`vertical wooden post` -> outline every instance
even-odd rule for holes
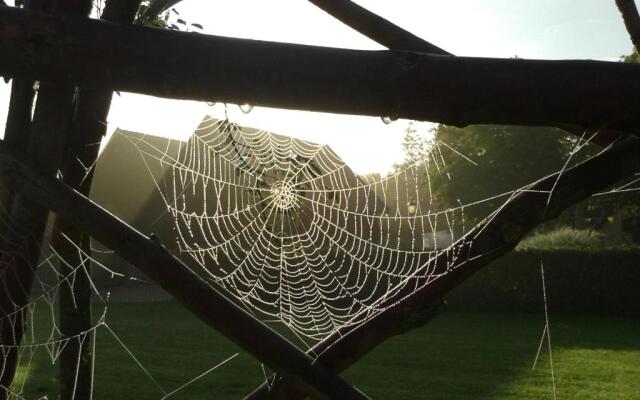
[[[58,269],[61,276],[59,295],[59,323],[62,336],[75,338],[68,342],[60,355],[60,396],[62,400],[81,399],[88,399],[92,398],[93,376],[93,369],[91,304],[90,261],[83,258],[78,248],[89,256],[91,252],[91,238],[56,215],[52,244],[61,258]],[[89,196],[93,174],[92,166],[97,159],[100,142],[106,130],[105,122],[111,99],[111,93],[102,90],[80,89],[76,101],[76,112],[71,128],[64,165],[62,169],[62,179],[71,187],[86,196]],[[72,279],[64,278],[74,273],[73,270],[84,263],[83,267],[77,269]]]
[[[82,258],[77,246],[87,255],[91,255],[91,237],[68,223],[63,218],[57,217],[51,242],[63,259],[59,264],[60,272],[63,276],[73,273],[72,268],[85,263],[84,267],[78,270],[73,279],[61,284],[59,294],[60,329],[63,336],[78,338],[69,342],[60,354],[60,395],[62,400],[87,399],[92,398],[93,376],[93,360],[91,304],[90,261]],[[76,98],[75,116],[72,123],[68,147],[62,172],[64,182],[69,186],[85,196],[89,197],[94,171],[93,166],[97,160],[100,143],[106,133],[106,122],[113,94],[110,89],[82,87]],[[140,0],[110,0],[106,4],[102,19],[114,22],[131,23],[139,7]]]
[[[9,347],[3,347],[4,367],[0,373],[0,383],[5,390],[0,391],[0,400],[9,397],[6,388],[11,387],[18,360],[18,347],[22,339],[29,295],[35,274],[35,267],[39,258],[42,239],[47,221],[48,211],[41,206],[34,204],[21,193],[17,193],[13,200],[5,243],[5,251],[0,259],[3,277],[3,284],[0,288],[0,345]],[[28,157],[50,176],[55,175],[61,163],[66,143],[67,129],[71,117],[74,88],[70,86],[63,86],[45,83],[41,84],[27,149]]]
[[[4,143],[20,152],[26,152],[28,145],[31,122],[31,116],[35,92],[33,88],[34,83],[31,79],[19,78],[13,78],[12,83],[8,116],[5,127]],[[15,294],[10,292],[11,288],[17,290],[21,281],[20,277],[5,267],[5,262],[3,259],[0,263],[0,278],[3,282],[0,292],[0,329],[0,344],[9,345],[15,342],[14,331],[14,320],[8,316],[14,309],[11,299],[15,298]],[[17,363],[18,352],[12,348],[2,348],[3,361],[0,367],[0,400],[8,397],[7,390],[12,381]],[[3,186],[0,189],[0,212],[5,215],[10,215],[15,194],[12,190]],[[3,240],[0,242],[1,250],[0,254],[6,254],[10,247],[10,242],[3,239],[8,236],[8,226],[2,226]],[[21,325],[23,315],[19,315]]]
[[[2,349],[3,361],[0,373],[0,400],[7,398],[18,365],[19,347],[24,333],[31,287],[35,276],[35,270],[40,254],[41,245],[49,213],[47,209],[33,203],[21,193],[16,193],[12,200],[4,251],[0,260],[0,267],[4,276],[3,285],[0,289],[0,345]],[[46,83],[41,83],[28,138],[21,138],[26,145],[26,154],[47,176],[54,176],[62,165],[66,147],[70,121],[72,117],[75,94],[75,86],[67,84]],[[91,0],[75,0],[67,2],[35,2],[38,8],[44,8],[47,4],[52,7],[53,12],[67,14],[88,15],[92,4]]]

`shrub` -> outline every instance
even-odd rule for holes
[[[626,251],[640,250],[640,246],[629,242],[624,242],[614,241],[605,235],[599,232],[585,229],[581,230],[568,227],[562,227],[555,230],[548,232],[534,234],[521,242],[515,250],[520,251],[580,251],[595,252],[617,250],[628,250]]]
[[[543,263],[550,310],[555,314],[584,314],[614,316],[640,316],[640,297],[637,292],[640,285],[640,260],[637,250],[614,248],[595,252],[592,247],[587,250],[530,250],[514,251],[497,260],[464,282],[446,297],[449,309],[457,311],[503,312],[542,312],[544,305],[542,294],[541,272],[540,267]]]

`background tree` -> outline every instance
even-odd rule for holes
[[[637,51],[637,50],[634,49],[631,54],[622,56],[621,59],[621,61],[626,62],[632,62],[636,63],[640,62],[640,56]]]
[[[438,150],[433,153],[433,158],[439,158],[443,167],[439,173],[431,173],[428,180],[423,174],[420,178],[421,197],[427,198],[430,190],[439,209],[444,209],[461,204],[481,203],[465,209],[465,217],[470,224],[477,223],[504,202],[504,197],[486,200],[515,190],[529,183],[582,161],[601,150],[591,143],[579,149],[578,139],[557,128],[489,125],[477,125],[461,128],[444,125],[437,125],[429,135],[416,129],[415,124],[408,125],[403,143],[405,161],[394,166],[396,172],[422,159],[438,145]],[[621,189],[605,195],[596,196],[582,202],[564,212],[560,218],[544,227],[550,229],[563,224],[585,229],[600,229],[614,218],[628,220],[639,210],[640,192],[636,190],[636,176],[616,186]]]
[[[424,156],[438,143],[438,153],[433,157],[439,157],[444,168],[439,174],[431,174],[427,183],[426,177],[421,177],[421,187],[427,191],[430,183],[433,195],[439,204],[453,206],[457,204],[470,204],[511,191],[561,169],[565,162],[575,141],[561,130],[555,128],[511,126],[477,125],[461,128],[443,125],[435,126],[432,139],[415,131],[415,127],[411,125],[407,129],[403,145],[406,160],[395,168],[407,165]],[[482,203],[466,210],[466,217],[477,222],[502,203],[504,198]]]

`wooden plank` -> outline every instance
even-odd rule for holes
[[[542,125],[573,124],[588,128],[630,129],[640,125],[640,65],[597,61],[556,61],[454,57],[395,51],[359,51],[228,38],[134,26],[125,26],[69,17],[60,18],[2,6],[0,10],[0,75],[71,81],[79,85],[99,82],[114,89],[170,98],[243,103],[283,108],[429,120],[460,126],[475,123]]]

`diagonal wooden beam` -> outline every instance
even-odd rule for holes
[[[350,0],[309,0],[309,2],[326,12],[346,25],[374,41],[389,49],[411,51],[441,55],[453,55],[445,50],[429,42],[398,26]]]
[[[640,52],[640,15],[634,0],[614,0],[622,16],[624,24],[637,52]]]
[[[640,125],[640,65],[592,61],[550,61],[454,57],[395,51],[361,51],[235,39],[133,26],[126,26],[69,17],[54,17],[3,6],[0,10],[0,75],[71,81],[81,86],[93,82],[99,82],[113,89],[171,98],[242,103],[284,108],[429,120],[460,126],[475,123],[542,125],[572,124],[595,129],[604,127],[630,129]],[[96,39],[102,46],[91,45]]]
[[[526,187],[506,202],[498,211],[428,263],[422,269],[426,276],[443,275],[426,286],[424,279],[419,279],[381,305],[382,312],[358,326],[342,329],[324,340],[309,351],[310,354],[318,354],[317,362],[335,371],[343,371],[385,340],[389,338],[420,326],[436,316],[442,297],[468,277],[514,248],[523,236],[538,225],[557,216],[563,210],[592,195],[609,187],[619,180],[640,172],[640,138],[631,136],[596,156],[568,170],[551,175]],[[289,385],[284,378],[277,377],[269,386],[263,385],[244,399],[248,400],[269,399],[300,399],[305,397]]]
[[[320,365],[290,342],[221,294],[192,271],[155,239],[143,235],[86,198],[57,180],[34,172],[36,168],[22,161],[23,157],[16,154],[0,142],[0,175],[7,186],[22,193],[24,197],[50,209],[66,220],[109,247],[156,282],[199,318],[224,335],[269,367],[291,380],[297,388],[313,398],[324,399],[367,399],[366,396],[337,376]]]

